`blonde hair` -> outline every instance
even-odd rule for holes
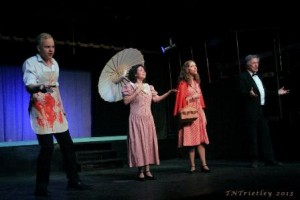
[[[36,38],[36,45],[39,46],[41,45],[44,40],[51,38],[53,39],[52,35],[51,35],[48,33],[43,33],[39,34]]]

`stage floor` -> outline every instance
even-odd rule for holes
[[[263,199],[270,200],[274,199],[287,200],[300,199],[300,162],[286,162],[283,167],[265,167],[262,162],[257,169],[248,168],[248,163],[241,161],[207,160],[213,173],[206,174],[199,172],[192,174],[188,173],[189,168],[188,164],[188,160],[181,158],[175,159],[163,160],[159,166],[152,166],[152,173],[158,179],[153,181],[150,180],[142,182],[135,179],[137,174],[136,168],[130,168],[126,167],[93,171],[86,171],[80,172],[81,178],[86,184],[92,185],[92,189],[87,191],[71,191],[66,188],[67,181],[64,173],[60,172],[51,173],[49,189],[51,195],[46,198],[37,198],[33,195],[35,179],[34,175],[6,176],[0,177],[0,200],[51,199],[59,199],[66,200],[80,199],[88,200],[92,199],[125,200],[158,200],[181,199],[196,199],[203,200],[208,199],[212,200],[227,199],[243,200],[246,199]]]

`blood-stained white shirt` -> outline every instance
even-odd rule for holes
[[[30,96],[30,103],[29,107],[31,127],[36,134],[43,134],[58,133],[66,131],[68,128],[68,123],[63,110],[62,103],[59,97],[57,88],[53,87],[53,92],[49,92],[45,93],[39,92],[35,93]],[[31,84],[45,84],[52,85],[58,87],[59,67],[57,62],[52,58],[52,66],[50,67],[46,65],[38,53],[37,55],[29,58],[23,63],[23,80],[25,85],[27,86]]]

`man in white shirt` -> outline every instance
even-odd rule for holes
[[[37,38],[37,46],[38,54],[27,59],[23,64],[23,80],[27,90],[30,94],[30,102],[29,109],[31,126],[36,135],[40,147],[40,151],[37,160],[35,196],[48,196],[48,187],[50,174],[51,162],[54,147],[53,144],[53,138],[55,137],[61,149],[66,173],[68,180],[68,187],[79,190],[88,189],[88,186],[84,185],[79,178],[77,170],[76,157],[73,142],[70,135],[66,115],[60,95],[58,79],[59,75],[59,65],[53,57],[55,52],[55,45],[54,40],[50,34],[46,33],[41,33]]]

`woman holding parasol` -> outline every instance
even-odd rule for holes
[[[159,165],[160,163],[158,149],[158,144],[155,126],[153,116],[151,110],[151,103],[153,102],[157,103],[164,99],[172,93],[177,91],[175,89],[171,89],[167,92],[160,96],[154,88],[153,85],[149,85],[146,81],[146,73],[145,68],[143,64],[139,64],[132,67],[129,71],[128,77],[130,82],[127,83],[122,89],[123,100],[126,105],[130,105],[129,125],[128,146],[128,161],[129,167],[138,167],[138,180],[142,181],[146,180],[155,180],[155,179],[150,170],[150,165],[152,164]]]

